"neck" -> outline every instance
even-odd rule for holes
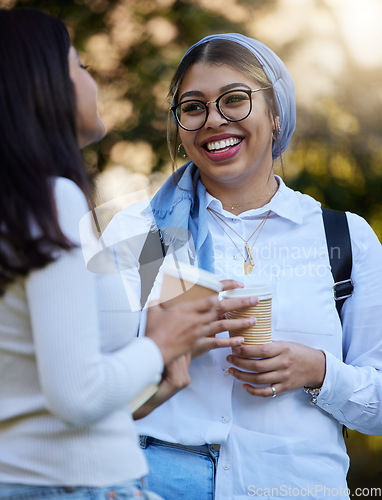
[[[207,190],[211,195],[220,200],[225,210],[236,215],[251,209],[260,208],[268,203],[274,196],[279,186],[277,181],[273,174],[267,181],[258,185],[249,192],[247,186],[240,188],[220,189],[215,185],[211,187],[206,186]]]

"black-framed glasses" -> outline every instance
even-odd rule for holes
[[[187,131],[195,131],[203,127],[208,119],[209,105],[215,103],[218,111],[223,118],[232,122],[238,122],[243,120],[248,117],[252,110],[252,93],[271,88],[271,86],[250,90],[241,89],[228,91],[223,93],[215,100],[206,102],[196,99],[185,100],[170,108],[176,120],[180,127]]]

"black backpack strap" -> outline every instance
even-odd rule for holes
[[[141,306],[143,307],[147,300],[160,267],[166,254],[166,248],[163,241],[163,237],[160,228],[159,231],[155,232],[150,231],[146,239],[139,257],[140,268],[139,272],[141,280]]]
[[[331,268],[334,279],[334,298],[338,313],[341,317],[341,311],[344,301],[353,293],[354,287],[351,279],[352,263],[352,250],[348,223],[346,213],[329,209],[322,209],[326,237]]]

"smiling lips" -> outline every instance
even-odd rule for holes
[[[204,146],[206,147],[208,151],[214,151],[219,152],[237,144],[241,142],[242,139],[241,139],[237,137],[230,137],[230,138],[219,141],[213,142],[209,142]]]
[[[232,136],[230,137],[226,137],[219,140],[206,142],[203,147],[208,158],[214,161],[224,161],[233,157],[237,153],[241,146],[243,138],[236,136]]]

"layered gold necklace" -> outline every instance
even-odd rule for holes
[[[252,250],[271,212],[270,209],[260,223],[253,232],[248,239],[243,238],[239,233],[235,230],[215,211],[208,206],[207,209],[226,235],[231,241],[238,251],[244,261],[244,273],[248,274],[252,273],[255,263],[252,254]],[[244,255],[240,249],[221,223],[223,223],[227,227],[234,233],[245,243],[245,248],[248,255]],[[256,234],[256,237],[251,246],[249,246],[249,242]]]

